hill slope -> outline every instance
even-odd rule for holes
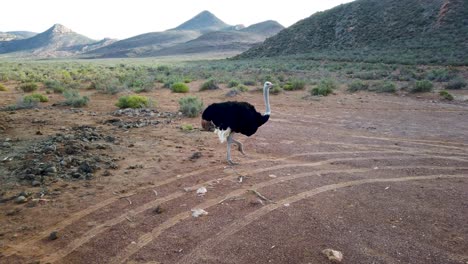
[[[240,58],[266,57],[300,54],[309,54],[313,57],[352,60],[365,60],[405,62],[429,62],[442,63],[447,62],[462,63],[467,60],[468,40],[468,0],[428,0],[424,1],[414,0],[357,0],[357,1],[336,7],[328,11],[316,13],[308,18],[300,21],[277,35],[267,40],[263,44],[251,49],[239,56]]]
[[[23,39],[29,38],[34,36],[38,34],[34,32],[24,31],[10,31],[8,32],[0,32],[0,41],[7,41]]]
[[[76,33],[60,24],[56,24],[44,32],[36,35],[30,38],[10,41],[6,42],[0,42],[0,53],[11,53],[13,52],[25,54],[32,54],[36,56],[65,56],[72,51],[68,48],[94,43],[95,41],[82,35]]]
[[[204,33],[206,32],[219,30],[225,28],[229,27],[231,26],[225,23],[210,12],[205,10],[200,13],[194,17],[175,28],[172,30],[192,30],[199,31]]]
[[[144,54],[148,56],[174,55],[200,53],[240,53],[250,48],[254,45],[262,42],[267,38],[281,31],[284,27],[275,21],[267,21],[252,25],[246,28],[233,27],[222,30],[205,33],[196,39],[167,48],[158,51],[150,54]]]

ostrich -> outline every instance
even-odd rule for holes
[[[205,109],[202,115],[202,119],[201,123],[204,130],[213,130],[218,136],[221,143],[227,140],[227,162],[231,165],[237,164],[231,160],[231,144],[234,143],[238,146],[238,150],[245,156],[242,143],[233,138],[234,133],[240,133],[249,136],[253,135],[261,125],[267,122],[270,116],[269,91],[272,86],[272,83],[268,81],[264,83],[263,94],[266,107],[266,111],[263,115],[256,111],[254,106],[247,102],[234,102],[232,101],[212,104]]]

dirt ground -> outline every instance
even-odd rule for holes
[[[330,263],[322,251],[329,248],[343,253],[343,263],[468,263],[468,103],[440,101],[435,95],[409,96],[338,92],[328,97],[303,99],[305,91],[289,92],[271,96],[272,114],[270,120],[252,137],[236,136],[244,145],[247,157],[233,150],[233,160],[240,164],[232,167],[226,164],[226,144],[220,144],[215,133],[200,131],[200,118],[185,118],[178,114],[178,98],[186,95],[170,93],[166,88],[146,94],[157,102],[154,114],[145,116],[115,116],[117,97],[89,92],[91,99],[88,107],[77,109],[51,105],[63,99],[60,95],[50,95],[51,101],[39,109],[0,112],[0,164],[3,182],[0,207],[0,263],[317,263]],[[80,174],[68,178],[43,176],[41,182],[18,181],[11,168],[22,162],[34,166],[41,162],[28,147],[54,137],[51,157],[60,153],[65,135],[80,132],[96,135],[95,141],[84,140],[77,143],[90,159],[105,161],[88,177]],[[202,97],[205,104],[225,100],[226,89],[198,93],[199,82],[193,82],[190,93]],[[249,101],[261,112],[264,108],[261,92],[246,92],[231,99]],[[2,106],[15,103],[19,93],[12,89],[2,93]],[[115,123],[139,121],[147,125],[132,128],[120,127]],[[203,209],[209,214],[198,217],[192,216],[193,209]],[[180,128],[191,123],[195,129],[186,132]],[[203,196],[195,192],[203,186],[207,191]],[[27,200],[15,201],[21,191]]]

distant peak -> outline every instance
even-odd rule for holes
[[[61,34],[68,33],[72,33],[73,31],[66,27],[60,24],[55,24],[48,30],[51,31],[53,33]]]

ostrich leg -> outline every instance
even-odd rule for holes
[[[227,162],[231,165],[237,165],[237,163],[234,163],[231,158],[231,145],[234,141],[235,142],[232,137],[232,134],[230,134],[227,139]]]
[[[246,156],[245,152],[244,152],[242,143],[236,140],[232,137],[232,141],[238,146],[238,151],[239,151],[245,156]]]

